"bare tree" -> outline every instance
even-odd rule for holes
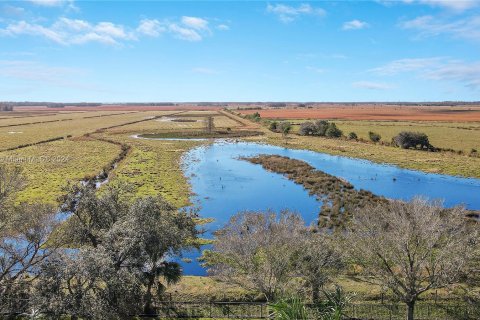
[[[7,220],[7,211],[13,207],[12,198],[16,193],[22,189],[25,184],[25,179],[21,174],[21,170],[19,167],[9,168],[3,165],[0,165],[0,233]]]
[[[16,312],[21,311],[27,307],[27,303],[22,303],[29,295],[31,284],[38,277],[42,265],[45,261],[56,249],[56,243],[54,239],[49,238],[56,224],[55,219],[55,210],[51,205],[39,204],[22,204],[12,210],[4,223],[4,227],[0,232],[0,308],[5,312]]]
[[[472,253],[472,241],[477,233],[469,227],[465,220],[465,210],[459,206],[452,209],[444,209],[440,203],[432,203],[422,198],[416,198],[410,202],[392,201],[388,204],[369,207],[359,210],[355,215],[345,233],[343,250],[355,265],[360,265],[366,281],[377,284],[390,289],[395,297],[406,304],[408,308],[408,320],[414,319],[414,312],[415,304],[421,295],[431,289],[444,287],[457,281]]]
[[[320,290],[329,282],[331,277],[341,271],[343,264],[340,256],[334,245],[332,235],[325,233],[315,228],[303,233],[298,259],[296,263],[298,276],[302,277],[307,285],[310,289],[312,302],[317,304],[320,300]]]
[[[268,300],[272,300],[287,289],[292,282],[292,271],[297,251],[295,247],[299,234],[304,226],[303,220],[298,216],[292,213],[284,211],[278,216],[272,212],[244,212],[234,215],[226,226],[216,232],[213,250],[204,252],[205,265],[211,268],[208,271],[221,278],[238,284],[247,289],[261,292]]]
[[[295,286],[301,278],[305,279],[306,284],[313,289],[314,294],[318,296],[318,290],[328,279],[328,269],[338,261],[332,251],[322,245],[326,244],[325,235],[314,234],[308,229],[300,216],[288,211],[284,211],[279,214],[268,212],[247,212],[239,213],[232,217],[225,227],[216,232],[214,245],[212,251],[204,251],[204,261],[210,272],[222,279],[236,283],[249,290],[260,291],[269,300],[273,300]]]

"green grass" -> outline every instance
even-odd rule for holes
[[[0,162],[4,163],[8,166],[19,166],[23,169],[22,173],[27,180],[27,185],[25,189],[18,194],[17,200],[20,202],[44,201],[50,203],[56,203],[57,199],[62,193],[62,188],[70,181],[79,181],[86,177],[92,177],[100,173],[103,167],[115,158],[120,152],[120,147],[112,144],[91,139],[82,138],[80,139],[68,139],[6,152],[0,153]]]
[[[355,132],[361,138],[368,139],[368,132],[373,131],[381,135],[383,141],[390,142],[393,137],[402,131],[418,131],[427,134],[432,145],[436,147],[458,150],[469,152],[472,148],[480,150],[480,123],[457,123],[435,122],[423,122],[365,121],[334,121],[346,136],[350,132]]]
[[[273,133],[268,130],[264,129],[266,136],[245,138],[243,140],[261,142],[296,149],[303,149],[335,155],[345,156],[355,158],[364,159],[383,164],[392,164],[404,168],[422,171],[429,173],[437,173],[458,176],[480,178],[480,158],[477,158],[454,154],[449,152],[429,152],[414,150],[406,150],[398,148],[341,139],[332,139],[320,137],[301,136],[294,134],[290,134],[287,139],[282,138],[281,134]]]
[[[125,182],[133,186],[133,191],[136,196],[152,196],[161,195],[168,201],[178,207],[181,207],[189,204],[190,189],[187,179],[183,174],[181,167],[181,157],[185,152],[194,147],[207,142],[191,141],[187,140],[181,141],[168,141],[137,139],[131,137],[131,133],[109,135],[108,132],[101,135],[104,137],[127,144],[131,146],[131,151],[124,161],[112,172],[111,182]]]

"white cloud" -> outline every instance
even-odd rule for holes
[[[366,89],[373,90],[388,90],[394,88],[391,85],[383,83],[366,81],[358,81],[360,82],[356,82],[352,83],[352,86],[356,88]]]
[[[68,2],[69,1],[63,0],[28,0],[28,2],[30,2],[36,5],[43,6],[52,7],[56,6],[60,6]]]
[[[303,15],[317,16],[322,17],[326,15],[326,10],[319,8],[315,8],[308,4],[302,4],[297,7],[290,6],[282,4],[277,4],[273,5],[269,4],[267,6],[267,12],[274,14],[283,22],[286,23],[291,22]]]
[[[2,8],[1,12],[9,16],[20,16],[24,14],[25,13],[25,9],[23,7],[19,7],[10,5],[4,5]]]
[[[369,70],[372,72],[382,75],[393,75],[404,72],[415,71],[438,65],[443,58],[439,57],[435,57],[431,58],[412,58],[402,59],[396,60],[379,67]]]
[[[60,18],[54,25],[55,30],[56,29],[69,29],[73,31],[82,31],[91,29],[91,24],[83,20],[73,19],[64,18]]]
[[[208,21],[204,19],[196,17],[184,16],[181,19],[182,24],[193,29],[198,30],[208,30]]]
[[[342,29],[345,30],[357,30],[364,29],[370,26],[369,25],[367,22],[366,22],[358,20],[353,20],[344,23]]]
[[[135,29],[129,28],[122,25],[106,21],[94,24],[87,21],[78,19],[60,18],[50,26],[46,26],[38,23],[30,23],[26,21],[20,21],[11,23],[2,29],[0,27],[0,36],[16,37],[25,35],[41,37],[63,45],[82,44],[94,42],[109,45],[121,45],[126,41],[138,40],[141,36],[157,37],[164,33],[168,33],[176,38],[189,41],[198,41],[202,40],[204,36],[213,34],[208,27],[208,21],[201,18],[183,16],[178,22],[161,21],[154,19],[143,19]]]
[[[226,31],[230,30],[230,27],[228,25],[224,24],[221,24],[215,27],[219,30]]]
[[[478,0],[403,0],[403,2],[408,3],[416,3],[423,4],[435,7],[440,7],[459,12],[476,7],[480,4]]]
[[[78,69],[61,67],[54,67],[42,64],[34,61],[12,60],[0,60],[0,76],[23,80],[44,82],[45,83],[62,83],[70,77],[84,74],[84,71]]]
[[[480,16],[474,16],[449,22],[432,16],[421,16],[411,20],[405,21],[399,25],[404,29],[417,30],[420,37],[437,36],[444,34],[452,37],[465,39],[476,42],[480,40]]]
[[[169,27],[169,31],[174,34],[175,37],[179,39],[190,41],[201,41],[203,37],[200,33],[193,29],[182,27],[176,24],[170,24]]]
[[[450,60],[444,57],[436,57],[432,58],[404,59],[394,61],[369,71],[386,76],[391,76],[402,73],[412,73],[420,78],[439,81],[451,81],[460,83],[472,89],[480,89],[480,61],[472,62],[468,62],[456,60]]]
[[[47,27],[37,24],[32,24],[25,21],[10,24],[4,29],[0,29],[0,35],[9,36],[17,36],[24,35],[39,36],[63,45],[77,44],[81,44],[89,42],[97,42],[112,45],[118,45],[120,40],[132,40],[136,37],[132,34],[125,32],[124,27],[120,25],[116,25],[110,22],[101,22],[94,25],[82,20],[76,20],[65,18],[61,18],[52,25]]]
[[[79,8],[75,6],[74,0],[27,0],[27,2],[29,2],[33,4],[38,6],[49,7],[60,7],[65,8],[70,11],[79,11]]]
[[[142,20],[141,20],[139,25],[136,30],[140,34],[149,36],[153,37],[157,37],[161,34],[166,31],[166,29],[158,20],[154,19],[144,19]]]
[[[56,30],[36,24],[31,24],[25,21],[21,21],[14,23],[10,24],[4,29],[0,29],[0,35],[7,36],[29,35],[34,36],[39,36],[43,37],[60,44],[66,44],[64,35],[60,31]]]
[[[466,86],[472,89],[480,89],[480,62],[469,63],[459,62],[451,62],[433,70],[427,72],[422,76],[428,79],[437,80],[443,80],[461,82]]]

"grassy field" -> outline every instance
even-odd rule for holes
[[[23,168],[23,173],[28,181],[26,188],[19,194],[18,201],[32,201],[39,200],[53,203],[61,195],[63,187],[70,181],[77,181],[96,175],[120,153],[120,146],[96,139],[101,138],[129,145],[131,149],[125,160],[112,172],[111,181],[123,181],[131,183],[134,187],[134,192],[139,196],[160,194],[178,207],[188,205],[189,187],[179,165],[183,152],[199,144],[198,142],[182,141],[159,141],[135,139],[130,136],[136,133],[163,130],[171,130],[172,124],[185,131],[185,122],[168,122],[150,118],[178,113],[174,111],[149,111],[135,112],[101,111],[99,112],[69,112],[60,114],[10,119],[23,122],[50,121],[61,119],[73,119],[55,122],[28,124],[0,129],[0,145],[0,149],[8,148],[61,136],[73,135],[70,138],[9,151],[0,152],[0,161],[10,166],[19,166]],[[218,114],[213,123],[220,126],[236,125],[228,118]],[[86,137],[85,134],[93,133],[99,129],[112,126],[119,126]],[[203,122],[196,122],[200,128],[204,127]],[[195,119],[203,119],[196,114],[194,114]],[[140,120],[148,120],[131,124],[127,124]]]
[[[253,141],[297,149],[304,149],[331,154],[368,160],[378,163],[392,164],[403,168],[423,171],[429,173],[436,173],[467,177],[480,178],[480,158],[470,157],[449,152],[427,152],[415,150],[406,150],[398,148],[342,139],[332,139],[320,137],[303,136],[297,135],[298,125],[295,125],[290,135],[285,139],[281,134],[272,132],[263,127],[264,136],[243,138],[248,141]],[[480,149],[480,123],[476,122],[463,123],[447,122],[427,122],[373,121],[335,121],[346,135],[351,131],[355,131],[360,137],[367,138],[368,131],[374,131],[382,135],[382,140],[389,141],[393,135],[403,130],[416,131],[424,131],[428,133],[434,146],[468,151],[472,148]],[[293,123],[298,124],[306,120],[300,119],[289,119]],[[250,121],[251,125],[259,124]]]
[[[448,148],[468,152],[472,149],[480,149],[480,123],[476,122],[467,123],[445,122],[408,122],[398,121],[394,122],[376,121],[335,121],[340,129],[346,134],[350,132],[355,132],[361,138],[368,139],[368,132],[373,131],[381,135],[383,141],[390,142],[393,137],[402,131],[415,131],[422,132],[427,134],[432,145],[441,148]]]
[[[78,181],[86,177],[91,177],[97,175],[105,165],[114,159],[120,151],[120,146],[86,138],[76,138],[63,140],[7,152],[0,153],[0,163],[4,163],[11,166],[19,166],[23,168],[23,174],[27,180],[27,187],[18,195],[18,201],[25,201],[30,202],[38,200],[51,203],[55,203],[58,197],[62,192],[62,188],[70,181]]]
[[[79,136],[104,128],[141,120],[156,116],[166,115],[173,112],[149,111],[147,112],[140,112],[120,114],[117,112],[111,112],[113,115],[91,118],[86,118],[82,117],[69,120],[45,123],[28,124],[12,127],[6,127],[0,128],[0,151],[21,145],[45,140],[58,137],[64,137],[68,135]]]
[[[432,145],[439,148],[458,150],[468,153],[473,149],[480,149],[480,123],[474,122],[467,123],[445,122],[431,122],[391,121],[371,121],[361,120],[355,121],[333,120],[342,131],[346,137],[350,132],[355,132],[359,138],[369,140],[368,132],[372,131],[381,135],[381,141],[390,142],[394,136],[403,131],[408,131],[421,132],[427,134]],[[295,120],[290,120],[294,123],[292,132],[297,133],[300,127],[300,123],[309,120],[297,119]]]
[[[246,140],[266,143],[291,148],[312,150],[313,151],[368,160],[378,163],[392,164],[404,168],[418,170],[430,173],[437,173],[460,176],[480,178],[480,158],[476,158],[448,153],[440,152],[436,153],[412,150],[406,150],[398,148],[352,141],[317,137],[307,137],[290,134],[287,139],[282,138],[280,134],[272,133],[267,133],[264,137],[259,137],[245,138]]]
[[[179,283],[171,285],[167,290],[167,294],[175,301],[217,301],[221,300],[232,301],[250,301],[263,300],[264,298],[256,293],[244,289],[234,284],[224,282],[212,277],[198,276],[184,276]],[[362,303],[367,302],[374,303],[382,300],[382,296],[387,301],[389,297],[388,293],[383,293],[380,287],[365,283],[354,276],[342,275],[335,278],[325,289],[332,290],[335,284],[341,286],[344,290],[352,295],[353,302]],[[442,301],[453,301],[463,294],[459,286],[451,289],[440,289],[436,291],[432,291],[424,295],[422,300],[427,302]]]
[[[139,139],[131,137],[134,131],[129,132],[127,128],[123,134],[118,133],[114,135],[106,133],[101,135],[115,141],[126,143],[132,147],[129,156],[118,167],[113,173],[112,177],[112,181],[117,182],[126,182],[133,186],[133,192],[138,196],[145,196],[162,195],[166,200],[179,207],[181,207],[189,204],[189,185],[181,169],[180,164],[181,158],[184,152],[204,142],[192,141],[166,141]]]
[[[130,150],[127,156],[111,174],[110,182],[127,182],[133,186],[133,191],[137,196],[160,195],[178,207],[189,205],[189,185],[180,167],[181,157],[187,150],[205,142],[193,141],[167,141],[140,139],[132,138],[134,134],[180,132],[198,132],[204,130],[206,116],[213,116],[215,128],[221,130],[239,128],[241,124],[227,116],[214,111],[140,111],[136,112],[102,111],[69,112],[39,115],[25,118],[21,117],[0,120],[16,126],[0,128],[0,160],[9,165],[22,166],[29,185],[19,194],[19,201],[27,201],[40,200],[54,203],[68,181],[76,181],[99,174],[104,167],[120,154],[120,146],[97,139],[111,140],[129,146]],[[73,137],[61,140],[9,151],[1,151],[22,145],[68,135]],[[110,128],[98,132],[102,128]]]

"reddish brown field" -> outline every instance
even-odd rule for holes
[[[398,106],[327,106],[309,109],[275,109],[253,110],[239,111],[244,114],[252,114],[258,111],[262,118],[293,119],[334,119],[357,120],[396,120],[419,121],[441,121],[464,122],[473,122],[480,121],[480,106],[452,107],[420,107]]]

